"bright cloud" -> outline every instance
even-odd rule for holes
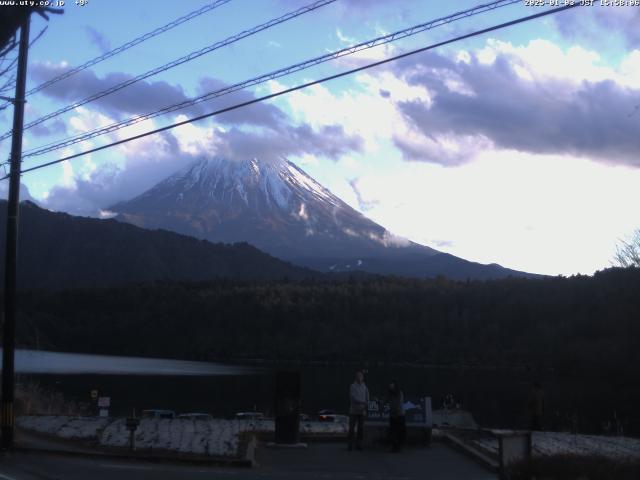
[[[533,155],[514,152],[486,152],[473,163],[454,169],[423,163],[398,163],[395,170],[381,175],[370,173],[357,180],[358,195],[370,206],[366,214],[395,232],[412,240],[464,257],[487,263],[495,262],[526,271],[554,274],[573,272],[590,273],[609,264],[620,232],[631,232],[637,225],[636,205],[640,204],[640,170],[627,167],[612,168],[596,163],[566,157]]]
[[[395,167],[378,171],[363,165],[350,182],[358,205],[370,217],[400,235],[441,250],[486,263],[497,262],[512,268],[541,273],[589,273],[609,265],[618,238],[638,227],[636,207],[640,202],[640,168],[638,124],[628,123],[634,99],[640,103],[639,79],[640,51],[634,50],[623,57],[618,66],[606,64],[596,52],[579,47],[562,48],[546,40],[536,40],[522,46],[491,40],[481,49],[460,51],[451,60],[438,54],[388,70],[357,76],[358,88],[337,93],[322,85],[293,95],[287,100],[296,117],[314,124],[328,118],[363,137],[369,154],[387,154]],[[398,161],[398,153],[388,149],[389,142],[395,144],[406,160],[425,160],[419,163]],[[344,187],[341,182],[329,186],[336,192]]]

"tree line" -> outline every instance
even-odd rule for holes
[[[400,362],[447,365],[533,366],[571,372],[595,372],[625,376],[640,374],[640,268],[611,268],[591,276],[551,277],[536,279],[507,278],[502,280],[457,282],[441,277],[429,280],[384,277],[364,279],[251,282],[232,280],[197,283],[168,281],[104,289],[22,292],[19,297],[18,344],[23,347],[79,352],[167,357],[202,360],[227,360],[254,359],[310,361]]]

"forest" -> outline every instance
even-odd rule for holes
[[[414,364],[548,368],[573,374],[614,375],[619,378],[637,378],[640,373],[640,268],[609,268],[592,276],[552,277],[534,279],[510,278],[499,280],[457,282],[442,277],[426,280],[383,277],[331,280],[321,279],[266,281],[219,280],[203,283],[167,281],[110,288],[51,291],[35,290],[19,293],[18,343],[22,347],[78,352],[133,355],[203,360],[274,360],[378,363],[405,362]]]

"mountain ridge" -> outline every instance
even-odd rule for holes
[[[275,256],[289,260],[306,256],[312,250],[316,256],[380,256],[384,248],[386,256],[395,242],[426,254],[434,253],[434,250],[394,236],[383,227],[365,217],[306,174],[302,169],[287,160],[265,161],[254,159],[243,161],[229,161],[219,157],[197,161],[167,178],[137,197],[108,208],[119,215],[115,218],[147,228],[162,228],[210,240],[229,242],[246,241]]]
[[[109,208],[118,220],[146,228],[161,228],[212,241],[233,242],[245,241],[270,254],[293,263],[325,272],[348,272],[359,270],[377,274],[388,274],[417,277],[431,277],[442,275],[455,279],[477,278],[481,279],[536,275],[509,269],[495,264],[486,265],[468,261],[397,236],[351,207],[316,181],[295,164],[285,159],[267,161],[254,158],[246,160],[227,160],[221,157],[201,159],[180,170],[133,199],[119,203]]]
[[[18,264],[18,286],[23,289],[55,289],[108,287],[132,283],[140,283],[167,280],[204,281],[222,278],[256,280],[279,280],[285,278],[296,280],[314,277],[321,274],[273,257],[246,243],[230,245],[210,242],[164,230],[151,231],[118,221],[75,216],[46,210],[29,201],[20,204]],[[0,199],[0,248],[4,252],[7,202]],[[4,254],[0,259],[0,267],[4,267]]]

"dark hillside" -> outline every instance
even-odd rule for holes
[[[275,258],[247,244],[217,244],[162,230],[147,230],[112,220],[79,217],[47,211],[30,202],[22,202],[20,212],[20,223],[18,261],[19,269],[18,286],[22,289],[51,289],[100,287],[167,279],[189,281],[203,281],[222,277],[240,279],[299,279],[315,275],[313,271],[295,266]],[[7,201],[0,201],[0,267],[4,269],[4,253]]]

